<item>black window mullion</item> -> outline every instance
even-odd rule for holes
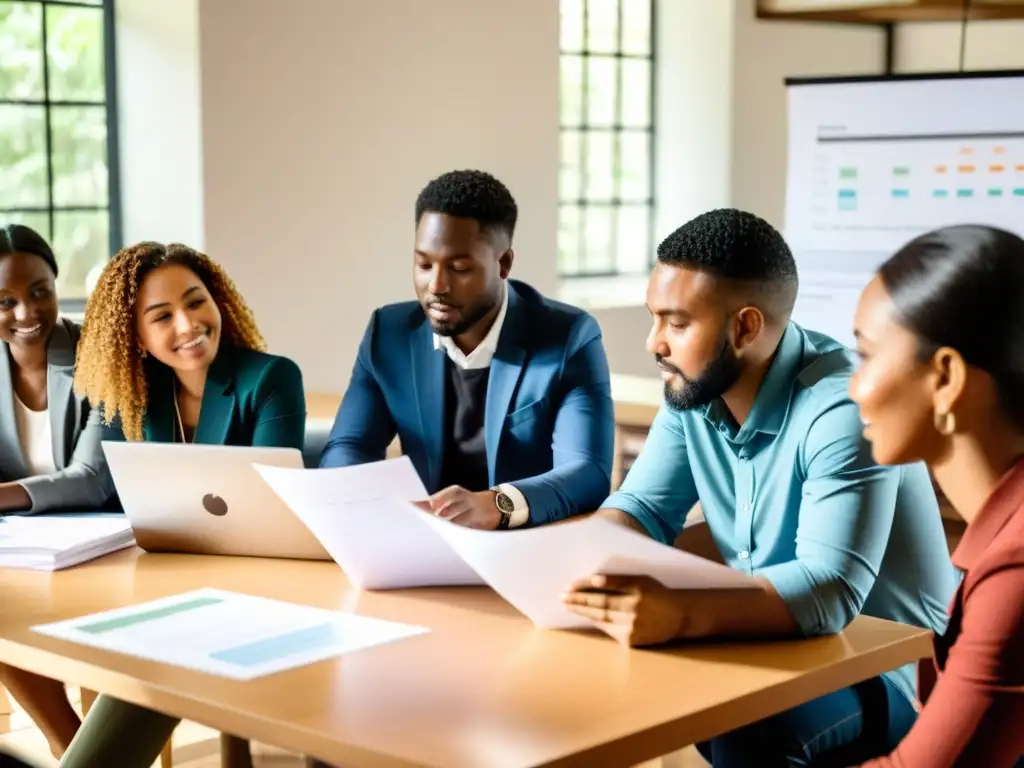
[[[73,0],[28,0],[30,1],[39,2],[44,5],[83,8],[99,9],[105,2],[100,5],[92,3],[76,2]]]
[[[589,135],[585,129],[589,122],[589,0],[583,0],[582,10],[581,83],[581,122],[583,129],[579,135],[580,160],[579,165],[579,191],[581,204],[578,211],[578,270],[585,273],[588,250],[586,229],[587,221],[587,185],[588,181],[587,164],[589,145]]]
[[[625,59],[646,60],[651,57],[643,54],[625,53],[621,51],[611,52],[587,52],[590,57],[601,58]],[[560,55],[579,55],[581,51],[560,51]]]
[[[622,181],[621,176],[621,143],[622,131],[613,129],[612,136],[612,160],[613,200],[621,200]],[[610,260],[614,271],[618,271],[617,254],[619,219],[619,205],[613,204],[609,209],[610,223],[608,244]],[[613,123],[618,126],[622,120],[623,97],[622,93],[623,83],[623,64],[621,58],[616,61],[614,80],[614,111]],[[624,17],[623,6],[624,0],[617,0],[616,5],[617,22],[616,37],[616,52],[621,54],[623,47],[623,27]]]
[[[45,98],[42,100],[22,100],[0,99],[0,104],[18,106],[38,106],[61,107],[105,107],[107,102],[60,100],[49,100]]]
[[[43,73],[43,83],[46,169],[49,230],[49,238],[51,243],[55,235],[54,195],[52,145],[52,125],[50,97],[48,39],[48,15],[44,3],[41,14],[42,32],[41,36]]]
[[[120,180],[117,84],[116,72],[115,15],[115,0],[104,0],[102,12],[104,18],[103,30],[107,147],[108,191],[107,207],[108,217],[108,234],[110,255],[116,253],[122,247],[122,218]]]

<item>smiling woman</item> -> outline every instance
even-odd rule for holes
[[[120,251],[105,268],[87,305],[76,379],[76,389],[102,410],[106,425],[115,426],[129,440],[302,448],[305,428],[305,405],[300,371],[292,361],[263,353],[265,344],[247,305],[226,273],[208,257],[183,245],[145,242]]]
[[[146,242],[121,250],[105,267],[87,304],[75,379],[76,389],[96,407],[90,422],[104,429],[105,439],[221,445],[304,448],[306,409],[301,373],[293,361],[264,353],[265,344],[248,306],[222,268],[205,255],[183,245]],[[174,718],[101,695],[61,765],[72,767],[97,765],[148,766],[156,758],[177,722]],[[224,736],[227,754],[245,754],[249,746],[237,738]]]
[[[86,426],[90,411],[88,402],[72,394],[72,378],[79,327],[59,317],[55,284],[58,273],[57,259],[46,240],[33,230],[20,224],[0,228],[0,514],[40,512],[71,507],[86,509],[103,506],[113,491],[100,443],[101,430],[98,425]],[[58,756],[68,747],[79,726],[79,719],[69,703],[62,684],[0,664],[0,679],[45,733],[53,753]]]
[[[89,410],[88,403],[72,395],[71,388],[76,345],[80,331],[74,323],[60,319],[55,285],[58,271],[56,258],[46,241],[35,231],[25,226],[11,225],[0,230],[0,512],[38,512],[61,507],[87,508],[102,505],[111,494],[110,482],[99,444],[99,431],[86,426]]]

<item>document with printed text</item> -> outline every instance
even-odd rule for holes
[[[73,642],[237,680],[247,680],[322,661],[329,658],[426,633],[429,629],[215,589],[202,589],[141,604],[34,627],[34,631]]]
[[[717,589],[753,588],[753,581],[742,572],[660,543],[630,529],[596,517],[554,525],[506,531],[483,531],[466,528],[422,511],[410,502],[427,496],[408,457],[354,467],[328,470],[309,470],[256,466],[263,478],[309,528],[357,587],[376,589],[474,584],[488,585],[539,626],[557,628],[586,626],[590,623],[565,609],[560,596],[574,580],[596,573],[648,575],[671,588]]]

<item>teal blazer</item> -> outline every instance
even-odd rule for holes
[[[303,448],[306,422],[306,404],[301,371],[290,359],[242,348],[224,345],[209,370],[203,396],[195,440],[197,444]],[[176,433],[176,414],[174,404],[174,372],[162,363],[147,359],[148,403],[143,425],[144,439],[148,442],[174,442]],[[116,420],[111,428],[117,435],[104,439],[125,439]]]

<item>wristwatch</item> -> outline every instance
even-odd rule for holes
[[[494,488],[495,496],[495,504],[501,516],[497,528],[499,530],[507,530],[509,527],[511,515],[515,508],[514,502],[508,494],[501,490]]]

